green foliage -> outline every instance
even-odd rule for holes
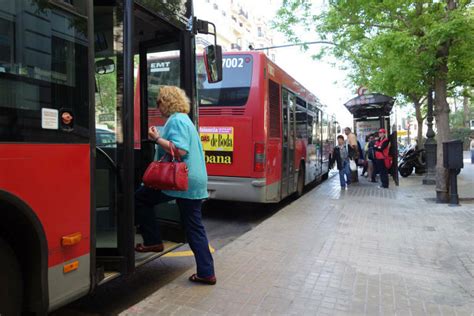
[[[455,111],[450,113],[449,122],[450,128],[461,128],[465,127],[464,123],[465,125],[464,118],[465,120],[464,114],[463,107],[459,108]],[[467,119],[469,119],[469,115],[470,113],[474,114],[474,104],[471,99],[469,105],[469,110]]]
[[[451,131],[451,138],[454,139],[459,139],[463,141],[463,145],[465,150],[467,150],[469,147],[470,141],[470,137],[473,136],[474,136],[474,133],[468,128],[461,127],[459,128],[453,128]]]
[[[116,109],[117,99],[116,101],[117,93],[117,69],[116,67],[116,71],[111,73],[105,74],[96,74],[95,78],[96,80],[96,96],[95,100],[96,106],[96,112],[98,115],[103,114],[111,114],[115,115]],[[113,60],[117,67],[117,60],[114,55],[111,59]]]
[[[450,127],[453,128],[462,128],[464,125],[464,119],[463,112],[461,111],[454,111],[456,112],[452,112],[450,116]]]
[[[448,81],[451,87],[463,85],[474,86],[474,50],[471,45],[474,41],[474,21],[473,7],[468,0],[459,0],[456,10],[446,11],[446,2],[426,0],[409,1],[405,0],[386,0],[382,1],[364,0],[329,0],[327,10],[318,13],[312,1],[292,0],[284,0],[275,20],[275,27],[284,33],[292,41],[298,41],[298,31],[303,27],[311,27],[321,39],[326,39],[335,43],[335,47],[328,47],[326,51],[343,60],[351,66],[350,78],[355,86],[364,85],[371,90],[395,96],[400,95],[411,101],[421,99],[432,85],[434,76],[439,75],[436,68],[442,60],[438,55],[438,49],[443,43],[450,42],[448,61]]]

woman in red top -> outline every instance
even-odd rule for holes
[[[385,158],[388,157],[389,145],[389,141],[386,135],[386,130],[382,128],[379,131],[379,140],[375,144],[374,148],[375,150],[375,157],[376,167],[380,175],[381,180],[382,184],[380,188],[389,188],[388,171],[384,162]]]

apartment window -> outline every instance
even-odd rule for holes
[[[218,6],[215,2],[213,5],[213,8],[216,10],[218,10]]]
[[[263,34],[261,26],[260,28],[259,26],[257,30],[258,36],[259,37],[263,37]]]
[[[226,14],[226,13],[223,9],[222,11],[222,14],[225,18]]]

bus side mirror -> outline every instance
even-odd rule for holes
[[[205,48],[204,53],[204,59],[206,71],[209,83],[214,83],[218,82],[222,80],[222,47],[219,45],[210,45]]]
[[[100,75],[107,74],[111,73],[115,71],[115,64],[113,60],[109,58],[105,58],[105,59],[100,60],[95,63],[95,72]]]

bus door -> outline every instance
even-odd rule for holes
[[[322,175],[322,126],[321,121],[322,117],[322,112],[318,109],[316,109],[316,115],[313,120],[313,129],[314,133],[313,144],[315,145],[316,157],[316,177],[318,177]]]
[[[158,160],[160,153],[157,145],[147,140],[149,127],[155,126],[161,131],[166,122],[166,118],[162,116],[158,109],[156,100],[158,96],[160,86],[167,85],[179,86],[185,89],[183,84],[185,57],[186,53],[181,44],[180,33],[170,32],[158,41],[154,40],[140,43],[137,68],[134,70],[137,75],[137,89],[135,97],[135,154],[136,178],[137,188],[141,183],[141,178],[148,165],[154,160]],[[155,209],[156,219],[160,225],[160,232],[165,244],[165,253],[181,245],[185,240],[185,235],[181,223],[179,210],[175,200],[157,205]],[[139,265],[147,262],[154,257],[137,253],[136,264]],[[141,235],[136,235],[137,242],[141,242]]]
[[[123,85],[124,77],[123,54],[123,33],[119,36],[113,36],[123,31],[123,10],[114,5],[94,5],[95,60],[95,100],[96,138],[94,186],[95,198],[95,239],[97,278],[97,282],[105,281],[126,272],[127,266],[124,240],[120,238],[123,234],[119,228],[123,227],[125,223],[120,209],[123,204],[122,200],[123,182],[121,178],[121,171],[124,167],[123,151],[124,147],[123,136],[124,125],[122,119],[124,89]]]
[[[135,266],[149,261],[163,254],[140,254],[134,252],[134,244],[141,242],[141,236],[135,232],[133,203],[134,193],[140,184],[144,168],[155,158],[154,146],[141,140],[146,140],[146,132],[150,112],[156,112],[155,102],[147,101],[156,98],[157,84],[180,84],[181,78],[176,82],[167,77],[168,81],[163,80],[158,83],[153,78],[147,79],[147,73],[151,63],[148,59],[157,52],[178,52],[179,57],[188,56],[187,60],[191,60],[190,45],[185,45],[184,36],[190,36],[186,32],[164,21],[150,11],[136,4],[132,10],[126,10],[120,2],[94,1],[95,60],[96,70],[96,96],[95,100],[96,132],[96,152],[94,185],[96,205],[95,216],[96,282],[102,283],[122,274],[133,272]],[[177,207],[171,204],[163,212],[164,222],[162,231],[163,239],[172,240],[171,244],[166,242],[166,251],[174,249],[184,238],[180,227]],[[133,124],[138,126],[138,141],[134,134]],[[182,76],[183,72],[179,67],[177,72]],[[155,42],[153,47],[147,46],[150,42]],[[133,28],[128,24],[133,23]],[[145,95],[141,100],[140,95]]]
[[[281,190],[281,197],[282,199],[295,191],[296,186],[295,179],[294,163],[295,149],[295,136],[296,132],[295,119],[295,95],[283,88],[282,91],[282,102],[283,122],[282,156],[282,167]]]

